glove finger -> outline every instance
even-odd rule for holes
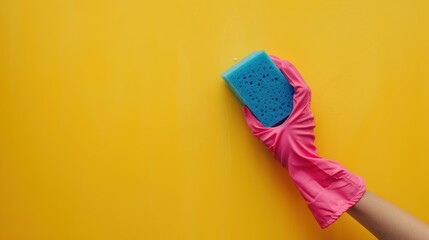
[[[270,56],[272,60],[279,69],[286,77],[290,84],[295,88],[306,87],[308,88],[303,78],[299,72],[294,66],[293,64],[286,60],[283,60],[275,56],[271,55]]]
[[[282,60],[274,56],[270,56],[273,61],[280,70],[285,76],[288,80],[290,84],[294,87],[295,92],[294,97],[294,104],[291,116],[302,112],[307,107],[311,100],[311,91],[301,75],[298,71],[293,65],[293,64],[286,60]]]

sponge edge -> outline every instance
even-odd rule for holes
[[[257,119],[266,127],[271,127],[280,123],[288,117],[292,110],[293,106],[293,98],[294,90],[287,79],[280,71],[264,51],[255,51],[223,73],[222,77],[233,92],[243,105],[247,105]]]

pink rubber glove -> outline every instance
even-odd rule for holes
[[[243,110],[246,121],[253,135],[260,139],[274,154],[275,158],[287,169],[293,181],[306,202],[313,215],[321,227],[325,228],[335,221],[349,208],[359,201],[365,191],[365,183],[362,178],[350,172],[335,161],[324,159],[317,154],[317,150],[314,144],[314,126],[315,128],[314,118],[310,108],[311,96],[311,92],[301,76],[292,64],[287,61],[283,61],[271,55],[271,59],[286,77],[295,90],[293,110],[285,122],[278,126],[269,128],[263,126],[254,116],[248,108],[244,105]]]

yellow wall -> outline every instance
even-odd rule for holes
[[[313,90],[313,105],[317,126],[317,144],[322,155],[337,160],[367,180],[368,188],[428,222],[429,168],[428,134],[429,110],[429,3],[425,1],[334,1],[264,1],[230,0],[203,1],[189,0],[157,1],[119,0],[82,1],[60,0],[43,1],[1,0],[0,5],[0,240],[35,239],[280,239],[374,239],[347,215],[327,230],[320,230],[287,175],[262,144],[249,133],[238,102],[219,75],[238,59],[259,48],[293,61]]]

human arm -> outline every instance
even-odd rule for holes
[[[350,215],[379,239],[384,240],[420,240],[429,239],[429,226],[409,213],[370,192],[367,191],[357,203],[347,211]]]
[[[324,228],[330,225],[346,211],[377,237],[383,240],[410,240],[429,239],[429,227],[425,224],[410,214],[371,193],[366,192],[364,180],[334,161],[320,157],[314,144],[314,131],[315,126],[314,119],[310,106],[311,102],[311,92],[302,77],[293,65],[287,61],[271,56],[273,61],[295,89],[293,108],[291,115],[279,126],[268,128],[264,127],[253,115],[247,107],[243,108],[245,119],[252,133],[259,139],[273,152],[274,156],[288,171],[292,179],[320,226]]]

